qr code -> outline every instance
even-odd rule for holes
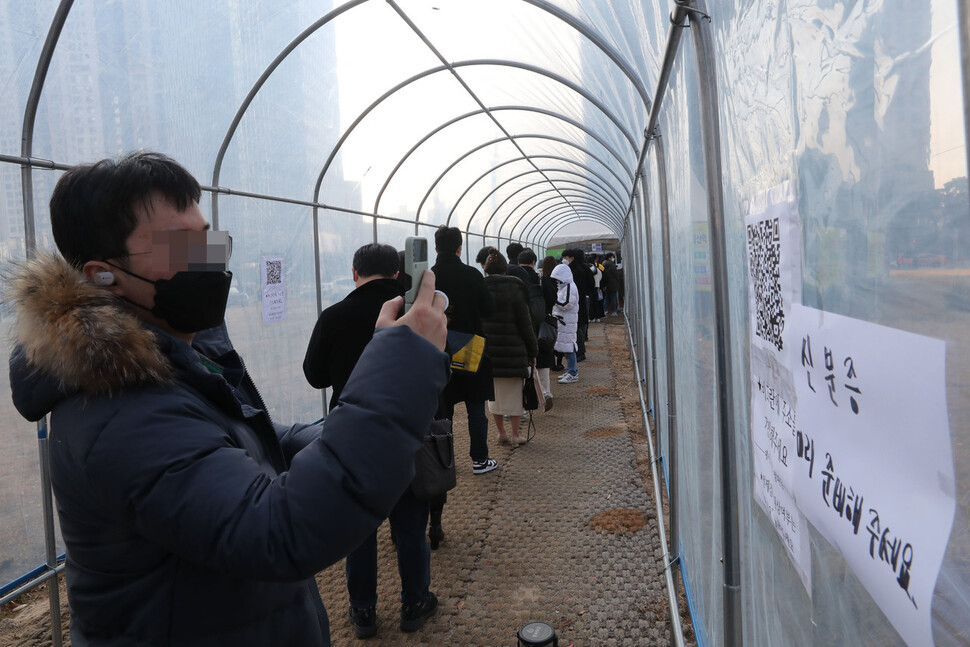
[[[276,260],[278,261],[266,261],[266,285],[278,285],[282,283],[282,261]]]
[[[771,344],[779,351],[783,348],[782,333],[784,326],[784,315],[780,276],[780,243],[779,218],[766,220],[747,226],[747,236],[750,274],[753,282],[756,325],[756,335]]]

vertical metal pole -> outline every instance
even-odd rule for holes
[[[629,283],[628,291],[632,298],[625,302],[626,309],[632,310],[631,306],[636,306],[636,316],[633,327],[634,335],[635,352],[639,358],[644,356],[645,316],[643,309],[643,304],[641,284],[644,269],[642,264],[643,248],[640,233],[640,219],[638,215],[640,204],[637,198],[639,189],[634,182],[632,194],[634,200],[633,207],[629,220],[629,224],[632,235],[632,253],[635,258],[635,263],[627,266],[636,271],[626,273],[625,277]],[[642,363],[638,363],[637,374],[638,386],[644,382],[644,377],[639,367]],[[648,398],[647,403],[647,412],[652,408]],[[645,428],[644,433],[649,439],[649,429]]]
[[[640,269],[637,273],[636,293],[639,303],[638,308],[641,322],[640,331],[640,349],[639,356],[643,359],[640,363],[641,369],[640,381],[644,384],[649,406],[649,411],[655,416],[655,403],[651,399],[648,379],[649,359],[653,351],[647,342],[650,327],[652,324],[648,317],[648,305],[649,297],[647,293],[646,276],[649,266],[644,231],[645,219],[642,210],[642,201],[636,200],[635,217],[637,255],[641,264]],[[646,429],[645,434],[650,438],[650,430]],[[640,197],[639,188],[636,198]]]
[[[31,158],[33,137],[36,115],[47,74],[61,32],[73,4],[73,0],[61,0],[52,20],[36,68],[25,109],[22,132],[21,156],[25,158]],[[22,184],[25,232],[25,249],[27,258],[32,258],[36,247],[36,237],[33,202],[32,171],[30,165],[24,164],[22,168]]]
[[[61,0],[55,13],[38,61],[25,109],[22,132],[21,155],[29,159],[32,155],[32,146],[36,115],[47,74],[59,37],[73,4],[73,0]],[[39,458],[41,466],[41,492],[44,509],[45,539],[48,569],[56,569],[56,550],[47,438],[46,417],[37,424]],[[26,163],[22,168],[22,194],[24,208],[25,252],[27,258],[33,258],[36,248],[36,236],[33,199],[32,168]],[[62,647],[58,577],[52,577],[48,585],[53,647]]]
[[[661,445],[660,441],[661,425],[659,421],[659,394],[657,382],[656,321],[657,323],[654,301],[654,285],[651,216],[649,205],[648,187],[645,173],[641,167],[640,174],[640,183],[642,187],[642,197],[646,253],[645,256],[647,265],[649,310],[650,316],[650,355],[654,422],[655,428],[655,441],[657,459],[662,459]]]
[[[742,622],[737,472],[737,449],[735,441],[735,419],[733,384],[731,378],[732,365],[729,292],[721,162],[716,64],[712,37],[707,19],[692,13],[690,23],[696,53],[702,138],[704,150],[712,263],[715,328],[715,352],[718,393],[718,413],[720,430],[722,542],[724,569],[723,601],[724,607],[724,644],[728,647],[741,647],[743,638]],[[690,6],[706,13],[705,0],[691,0]]]
[[[670,551],[678,562],[680,555],[679,516],[679,440],[678,436],[673,313],[672,300],[673,291],[672,282],[669,211],[664,149],[662,139],[656,134],[653,140],[658,177],[661,224],[664,297],[667,395],[668,423],[668,455],[666,461],[667,471],[668,503],[670,526]]]
[[[970,3],[966,0],[957,1],[958,9],[959,37],[960,42],[963,88],[965,127],[965,153],[967,157],[967,168],[970,173],[970,146],[966,146],[970,133]]]
[[[321,259],[319,233],[319,207],[315,205],[312,208],[313,236],[315,280],[316,304],[316,313],[318,317],[322,311],[322,282]],[[320,390],[322,405],[322,410],[324,419],[328,414],[328,406],[327,389],[325,388]]]
[[[56,571],[57,561],[56,540],[54,530],[54,510],[50,482],[50,460],[46,416],[38,424],[38,447],[40,462],[40,475],[42,486],[42,500],[45,530],[46,564],[49,571]],[[62,641],[60,615],[59,586],[59,578],[55,576],[47,580],[52,624],[51,628],[54,647],[61,647]]]

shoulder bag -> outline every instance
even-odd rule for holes
[[[418,499],[429,500],[437,497],[456,486],[456,475],[452,428],[452,421],[447,419],[433,420],[421,447],[415,456],[415,475],[411,485],[412,492]]]
[[[537,342],[540,350],[547,353],[552,352],[558,336],[558,322],[556,318],[551,315],[546,315],[539,325],[537,335]]]
[[[522,392],[522,402],[523,406],[526,411],[533,411],[538,409],[540,400],[545,400],[541,395],[541,390],[534,366],[529,365],[530,370],[529,375],[524,382]]]
[[[476,334],[450,330],[448,334],[446,349],[451,356],[450,366],[452,370],[468,373],[478,373],[485,350],[486,339]]]

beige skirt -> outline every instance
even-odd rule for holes
[[[495,401],[488,401],[489,413],[500,415],[519,416],[525,411],[522,404],[522,391],[524,382],[524,378],[493,378],[494,392]]]

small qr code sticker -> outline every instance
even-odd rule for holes
[[[782,333],[784,329],[784,307],[780,277],[781,245],[778,217],[747,225],[747,236],[750,274],[753,283],[756,329],[755,333],[780,351],[783,347]]]
[[[275,261],[266,261],[266,285],[277,285],[282,283],[282,261],[277,260]]]

